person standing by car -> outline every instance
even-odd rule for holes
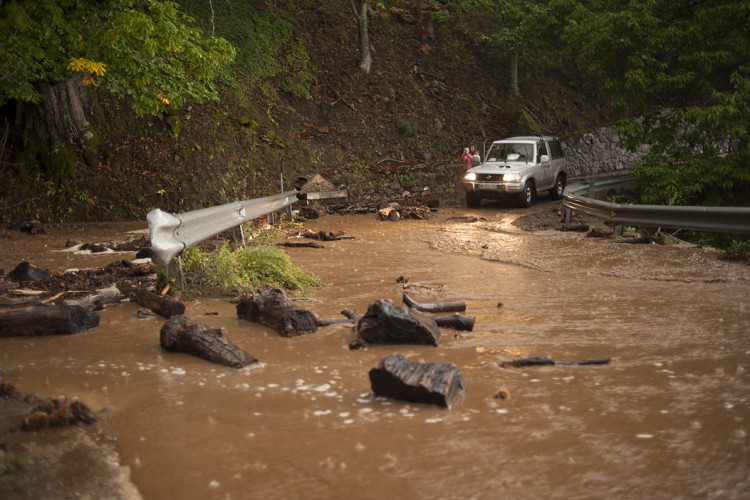
[[[473,156],[470,151],[471,150],[467,147],[463,149],[463,154],[461,160],[465,165],[467,171],[468,170],[473,167]]]
[[[472,156],[473,160],[473,166],[477,166],[481,163],[481,159],[479,154],[474,145],[473,144],[469,146],[469,151]]]

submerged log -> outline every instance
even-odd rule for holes
[[[117,288],[129,297],[131,301],[149,309],[161,316],[165,318],[181,315],[185,313],[185,304],[168,296],[162,296],[153,292],[133,287],[125,283],[118,283]]]
[[[557,361],[549,358],[541,357],[531,357],[529,358],[522,358],[511,360],[502,361],[497,364],[501,367],[515,367],[538,366],[567,365],[607,365],[611,363],[611,358],[599,358],[577,361]]]
[[[263,324],[273,329],[283,336],[292,337],[316,332],[318,328],[318,318],[314,313],[297,307],[287,296],[283,290],[270,287],[263,287],[250,297],[241,298],[237,306],[237,313],[239,318]]]
[[[234,368],[241,368],[259,361],[257,359],[229,341],[223,329],[215,328],[195,322],[184,316],[176,316],[165,323],[160,332],[160,343],[163,348],[168,351],[188,353],[217,364]]]
[[[465,384],[460,370],[454,365],[438,363],[420,363],[410,362],[403,354],[396,354],[380,360],[379,364],[368,372],[374,394],[378,396],[418,403],[432,404],[449,408],[463,393],[465,389]]]
[[[355,327],[355,333],[364,341],[371,344],[423,344],[437,346],[440,336],[440,331],[435,321],[431,318],[404,307],[396,307],[392,301],[381,299],[369,306],[367,312],[358,321]]]
[[[313,242],[282,242],[275,245],[285,247],[298,248],[302,247],[309,248],[323,249],[326,246]]]
[[[464,302],[448,302],[426,303],[420,303],[411,298],[407,293],[403,293],[403,301],[408,307],[427,312],[452,312],[456,311],[458,312],[467,310]]]
[[[17,336],[28,336],[70,334],[79,333],[99,325],[100,318],[96,313],[76,305],[45,305],[36,304],[22,307],[0,307],[0,337]]]
[[[432,316],[438,326],[450,328],[455,330],[472,331],[475,323],[475,318],[457,314],[450,315]]]

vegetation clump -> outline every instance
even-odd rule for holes
[[[321,280],[292,263],[285,252],[269,244],[262,244],[245,248],[233,249],[228,243],[212,252],[208,252],[195,247],[188,248],[181,256],[181,264],[185,279],[181,291],[184,296],[192,297],[214,293],[225,295],[239,295],[251,293],[261,286],[266,285],[280,288],[292,293],[322,286]]]

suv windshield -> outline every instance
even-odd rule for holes
[[[494,143],[491,147],[487,154],[488,161],[533,161],[533,153],[534,149],[533,144],[523,143]]]

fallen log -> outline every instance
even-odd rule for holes
[[[195,322],[184,316],[177,316],[168,320],[162,327],[160,333],[160,344],[167,351],[187,353],[215,363],[233,368],[241,368],[259,361],[257,359],[229,341],[223,329],[215,328]]]
[[[450,328],[455,330],[472,331],[475,323],[475,318],[457,314],[452,315],[432,316],[432,319],[436,322],[438,326]]]
[[[17,336],[29,336],[71,334],[82,332],[99,325],[100,318],[96,313],[76,305],[47,305],[34,304],[22,307],[0,307],[0,337]]]
[[[250,297],[241,298],[237,306],[237,313],[239,318],[263,324],[273,329],[283,336],[292,337],[316,332],[318,328],[318,318],[314,313],[297,307],[287,296],[283,290],[270,287],[263,287]]]
[[[369,306],[367,312],[357,322],[355,326],[355,332],[359,338],[370,344],[423,344],[437,346],[440,336],[440,331],[435,321],[430,317],[422,315],[411,309],[395,306],[392,301],[381,299]]]
[[[511,360],[502,361],[497,364],[501,367],[515,367],[538,366],[567,365],[607,365],[611,363],[611,358],[599,358],[577,361],[557,361],[549,358],[541,357],[531,357],[529,358],[522,358]]]
[[[334,233],[332,232],[326,232],[322,230],[317,232],[313,232],[308,230],[297,234],[302,237],[324,241],[335,241],[345,239],[354,239],[354,237],[341,232]]]
[[[156,293],[135,287],[123,282],[117,284],[117,288],[126,295],[132,301],[151,310],[164,318],[169,318],[180,315],[185,314],[185,304],[168,296],[162,296]]]
[[[451,312],[456,311],[458,312],[467,310],[464,302],[448,302],[426,303],[420,303],[411,298],[407,293],[403,293],[403,301],[408,307],[427,312]]]
[[[420,363],[410,362],[403,354],[395,354],[380,360],[376,368],[370,369],[369,376],[373,393],[378,396],[418,403],[431,404],[449,408],[463,393],[465,389],[465,384],[460,370],[454,365],[438,363]]]
[[[361,317],[354,312],[346,309],[340,313],[345,316],[345,319],[334,319],[326,320],[318,319],[318,326],[327,326],[335,324],[345,324],[343,323],[355,324]]]
[[[279,246],[295,248],[302,247],[309,248],[313,248],[320,249],[325,248],[325,246],[314,242],[282,242],[275,245]]]

